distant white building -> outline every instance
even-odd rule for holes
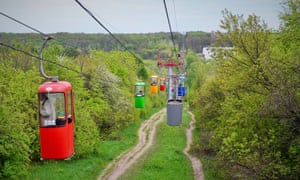
[[[227,49],[232,49],[232,47],[204,47],[202,50],[202,54],[205,59],[208,60],[213,58],[216,54],[217,53],[213,50],[220,49],[224,50]]]
[[[202,53],[205,59],[207,60],[212,58],[214,54],[211,49],[211,47],[205,47],[202,49]]]

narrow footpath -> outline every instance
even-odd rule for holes
[[[164,108],[150,117],[151,118],[145,121],[144,121],[139,129],[138,134],[139,138],[138,143],[134,148],[122,154],[115,160],[108,164],[108,166],[106,167],[98,178],[98,180],[115,180],[127,170],[138,158],[146,152],[146,151],[152,144],[156,130],[156,125],[163,121],[166,110],[166,108]]]
[[[139,139],[137,145],[128,151],[123,153],[110,163],[106,167],[101,173],[97,180],[115,180],[123,174],[126,170],[130,168],[132,164],[136,162],[138,158],[139,158],[151,147],[156,132],[156,128],[158,124],[162,122],[165,118],[166,112],[166,107],[158,112],[152,115],[148,120],[144,121],[139,129],[138,133]],[[190,127],[186,131],[187,145],[183,152],[190,160],[192,164],[194,172],[194,180],[204,180],[204,175],[201,162],[198,158],[194,157],[188,153],[190,146],[192,142],[192,132],[194,128],[194,123],[195,121],[194,116],[191,112],[187,112],[191,115],[192,119],[190,123]]]
[[[192,145],[192,140],[193,136],[192,132],[194,128],[195,118],[194,119],[194,114],[189,111],[188,112],[192,118],[189,125],[190,125],[188,129],[186,129],[187,145],[183,152],[190,160],[191,161],[194,173],[194,179],[197,180],[204,180],[204,173],[203,169],[202,164],[198,158],[193,156],[192,155],[188,153],[190,149],[191,143]]]

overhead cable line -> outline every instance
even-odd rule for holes
[[[20,21],[15,18],[8,15],[2,12],[0,12],[0,14],[22,25],[34,31],[35,32],[39,33],[41,35],[45,38],[46,37],[48,37],[54,40],[67,46],[73,47],[75,47],[69,44],[70,43],[63,42],[57,39],[49,34],[44,33],[41,31],[31,26]]]
[[[173,0],[173,5],[174,15],[175,29],[176,30],[178,31],[177,16],[175,3],[175,0]]]
[[[26,24],[8,15],[2,12],[0,12],[0,14],[18,23],[36,32],[44,36],[48,37],[51,36],[40,31],[35,28],[33,28],[33,27]]]
[[[83,72],[81,72],[72,68],[65,66],[54,61],[43,58],[43,60],[50,63],[58,66],[73,72],[77,73],[85,78],[90,79],[88,78],[92,77],[91,75]],[[20,52],[28,56],[35,58],[39,60],[40,58],[39,56],[35,55],[32,54],[21,49],[19,49],[13,46],[0,42],[0,46],[5,46],[3,47],[9,48],[15,51]],[[108,79],[96,78],[104,82],[114,83],[113,82],[115,81],[106,80]]]
[[[163,0],[164,4],[165,11],[167,18],[170,32],[172,41],[175,54],[177,54],[177,52],[175,42],[173,33],[171,25],[170,20],[168,13],[167,4],[166,6],[166,2],[167,1]]]
[[[44,37],[45,38],[49,38],[54,39],[53,37],[34,28],[33,27],[26,24],[4,13],[0,12],[0,14],[22,25],[38,33]],[[88,78],[90,75],[68,67],[60,64],[54,61],[43,58],[41,59],[43,60],[53,64],[66,69],[73,72],[77,73],[86,78]],[[0,41],[0,45],[5,47],[8,48],[12,49],[12,50],[20,52],[26,55],[40,60],[40,57],[38,56],[17,48],[13,46],[6,44]],[[111,81],[99,78],[101,80],[107,82],[113,82]],[[61,42],[56,39],[55,40],[59,42]]]
[[[39,56],[35,55],[32,54],[23,50],[17,48],[13,46],[0,42],[0,45],[22,53],[31,57],[38,59],[40,58]],[[42,58],[44,59],[42,60],[44,60],[48,62],[56,65],[66,69],[77,73],[82,74],[82,73],[76,70],[60,64],[54,61]]]
[[[111,35],[113,39],[117,41],[122,47],[136,58],[136,61],[137,59],[139,63],[143,64],[142,58],[141,60],[135,53],[134,53],[127,48],[108,28],[106,28],[104,24],[99,21],[100,20],[96,18],[91,11],[90,11],[77,0],[75,0],[79,6],[85,10],[97,23]]]
[[[44,33],[41,31],[16,19],[2,12],[0,12],[0,14],[20,24],[38,33],[44,37],[45,38],[55,39],[50,35],[45,33]],[[0,42],[0,46],[1,45],[14,50],[20,52],[21,52],[27,55],[35,58],[40,59],[40,57],[32,54],[23,50],[19,49],[7,44]],[[43,60],[44,60],[51,63],[64,68],[77,73],[82,73],[78,71],[68,67],[62,65],[56,62],[49,60],[43,58]]]

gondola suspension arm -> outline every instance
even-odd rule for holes
[[[40,74],[47,79],[53,81],[58,81],[58,76],[49,76],[44,72],[43,67],[43,60],[42,53],[44,49],[45,48],[48,41],[54,38],[51,36],[46,36],[44,39],[44,41],[41,48],[40,47],[39,56],[39,66]]]

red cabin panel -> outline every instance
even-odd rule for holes
[[[69,157],[70,155],[70,150],[69,143],[67,126],[63,126],[65,127],[51,128],[40,128],[40,133],[41,153],[41,157],[44,159],[65,159]]]
[[[45,92],[49,93],[54,92],[60,92],[67,93],[67,91],[72,90],[72,86],[69,82],[63,81],[59,81],[55,82],[46,82],[39,87],[38,92]]]
[[[165,87],[167,87],[163,84],[161,84],[160,87],[160,91],[165,91]]]

